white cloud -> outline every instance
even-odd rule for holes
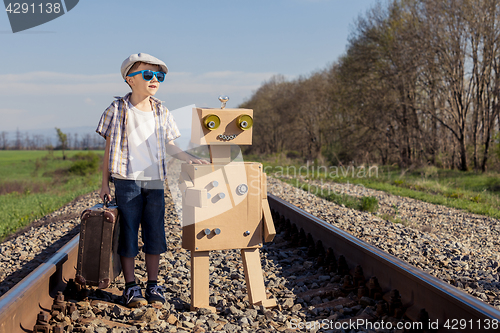
[[[92,99],[88,97],[86,98],[85,98],[84,102],[89,105],[93,106],[97,105],[96,104],[93,99]]]
[[[118,92],[127,91],[127,87],[118,74],[90,75],[49,72],[33,72],[20,75],[8,74],[0,75],[0,95],[6,96],[71,95],[107,94],[112,96]],[[252,73],[225,71],[221,72],[209,72],[201,74],[196,74],[183,72],[175,73],[169,73],[166,80],[162,85],[168,93],[188,93],[193,94],[204,93],[217,94],[222,91],[226,94],[235,93],[244,93],[248,94],[259,87],[262,82],[270,78],[274,73]]]
[[[38,72],[32,72],[26,73],[21,76],[17,74],[0,74],[0,82],[8,81],[15,82],[26,82],[28,77],[30,81],[50,83],[51,82],[65,82],[67,81],[77,83],[82,81],[87,82],[94,82],[97,80],[107,80],[107,81],[115,79],[120,75],[116,74],[92,75],[76,74],[53,72],[43,71]]]
[[[256,89],[265,81],[276,73],[252,73],[225,71],[223,72],[209,72],[201,74],[183,73],[175,73],[168,77],[164,84],[168,93],[191,93],[195,94],[200,93],[213,93],[217,94],[221,92],[228,94],[238,92],[243,92],[249,94]]]
[[[21,109],[14,109],[0,108],[0,116],[4,117],[5,116],[10,116],[14,115],[18,116],[21,115],[26,112],[25,110]]]

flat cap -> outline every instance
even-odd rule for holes
[[[139,54],[134,54],[130,55],[127,59],[124,60],[121,66],[121,73],[124,80],[125,80],[127,74],[130,69],[133,65],[134,63],[138,62],[142,62],[155,65],[159,65],[160,66],[162,71],[166,74],[168,73],[168,68],[164,62],[158,59],[157,58],[145,53],[137,53]]]

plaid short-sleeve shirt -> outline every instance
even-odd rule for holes
[[[123,97],[116,97],[115,101],[105,110],[100,119],[96,132],[105,138],[110,137],[111,139],[109,161],[109,170],[111,174],[115,173],[125,177],[127,176],[127,172],[129,157],[127,132],[126,130],[129,100],[131,93]],[[159,171],[161,180],[166,180],[167,166],[166,167],[167,158],[165,148],[168,141],[171,141],[179,137],[180,133],[172,115],[160,100],[150,96],[153,108],[155,123],[155,128],[157,135],[157,144]]]

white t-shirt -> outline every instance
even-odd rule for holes
[[[158,162],[157,139],[157,134],[155,130],[155,121],[153,111],[145,112],[138,109],[129,102],[129,113],[127,116],[127,122],[126,129],[127,133],[129,154],[128,169],[128,173],[126,179],[139,180],[156,180],[160,179]],[[115,178],[124,179],[119,175],[113,175]]]

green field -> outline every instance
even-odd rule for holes
[[[428,202],[465,210],[471,212],[500,219],[500,173],[479,173],[440,169],[429,167],[402,170],[395,167],[374,166],[327,167],[308,164],[300,164],[296,161],[278,156],[265,157],[247,156],[245,160],[253,160],[262,162],[268,175],[285,180],[290,184],[307,189],[312,189],[305,181],[310,180],[320,180],[341,183],[359,184],[369,188],[380,190],[396,195],[409,197]],[[67,159],[63,160],[61,151],[0,151],[0,240],[33,221],[57,209],[81,195],[99,189],[101,181],[101,167],[103,151],[66,151]],[[378,206],[371,198],[361,199],[333,193],[324,198],[352,208],[374,212]]]
[[[0,151],[0,240],[6,236],[27,225],[34,220],[43,216],[57,209],[81,195],[99,189],[101,181],[101,170],[103,151],[66,151],[65,161],[61,151]]]
[[[276,178],[285,179],[290,183],[300,187],[304,186],[303,180],[322,180],[326,182],[346,183],[362,185],[368,188],[379,190],[392,194],[416,199],[431,203],[442,205],[496,218],[500,218],[500,174],[493,172],[484,173],[469,171],[465,172],[456,170],[441,169],[431,166],[418,168],[402,169],[392,166],[363,165],[359,166],[319,166],[312,163],[301,164],[296,160],[292,160],[281,155],[276,155],[263,158],[248,155],[247,160],[256,160],[262,163],[267,174]],[[302,181],[291,181],[300,177]],[[333,201],[340,200],[334,196]],[[346,196],[343,200],[350,200]]]

